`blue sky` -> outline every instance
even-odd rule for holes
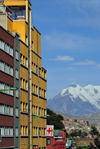
[[[100,85],[100,0],[32,0],[32,24],[40,31],[41,35],[41,49],[42,61],[42,65],[47,71],[47,99],[53,97],[59,93],[62,89],[66,88],[73,82],[83,87],[89,84],[96,85],[94,86]]]

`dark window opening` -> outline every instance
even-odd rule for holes
[[[25,6],[9,6],[9,7],[12,11],[12,20],[18,20],[19,17],[22,16],[24,21],[26,18],[26,13]]]

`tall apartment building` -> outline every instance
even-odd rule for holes
[[[0,107],[4,106],[4,109],[9,106],[13,112],[12,117],[3,113],[5,112],[0,112],[0,120],[2,119],[3,123],[0,122],[0,126],[2,135],[2,141],[0,144],[0,148],[14,148],[19,149],[38,147],[41,149],[45,149],[46,147],[46,93],[47,71],[42,67],[41,46],[41,34],[36,28],[31,25],[31,4],[29,0],[5,0],[3,5],[0,6],[0,27],[5,33],[7,35],[0,36],[1,47],[0,48],[0,63],[2,69],[4,63],[4,71],[1,70],[2,75],[0,75],[0,83],[5,84],[12,87],[13,86],[18,89],[15,91],[9,92],[9,94],[6,92],[0,93]],[[5,72],[6,65],[12,68],[11,73],[13,70],[13,76],[12,76]],[[7,88],[4,84],[4,86],[0,85],[0,88]],[[6,134],[6,129],[4,128],[9,128],[8,134]],[[4,102],[1,102],[1,96],[2,94]],[[6,121],[6,116],[8,120],[4,126],[4,121]],[[8,144],[4,144],[3,141],[8,142]],[[6,45],[7,45],[9,53],[7,51]],[[34,119],[33,115],[38,117]],[[2,45],[4,45],[4,49],[2,49]],[[7,140],[12,139],[12,142]],[[2,56],[6,54],[8,56]],[[9,102],[5,102],[8,100],[9,98]],[[3,115],[4,119],[1,117]],[[40,118],[37,116],[41,116]],[[9,123],[8,125],[8,121],[10,121]],[[9,95],[10,93],[13,94]],[[1,29],[0,34],[1,35]],[[13,55],[10,54],[13,53]],[[2,79],[5,78],[7,79]],[[11,137],[10,135],[11,132]]]

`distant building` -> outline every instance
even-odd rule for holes
[[[49,130],[50,135],[47,135],[47,149],[60,149],[58,148],[63,149],[67,148],[66,147],[66,139],[65,141],[66,135],[66,131],[61,131],[63,130],[57,131],[53,129],[54,130],[48,129],[47,130],[47,134]],[[48,124],[47,126],[49,126]]]

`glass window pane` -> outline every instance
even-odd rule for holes
[[[10,128],[10,136],[13,136],[13,128]]]
[[[13,107],[10,107],[10,115],[13,115]]]

